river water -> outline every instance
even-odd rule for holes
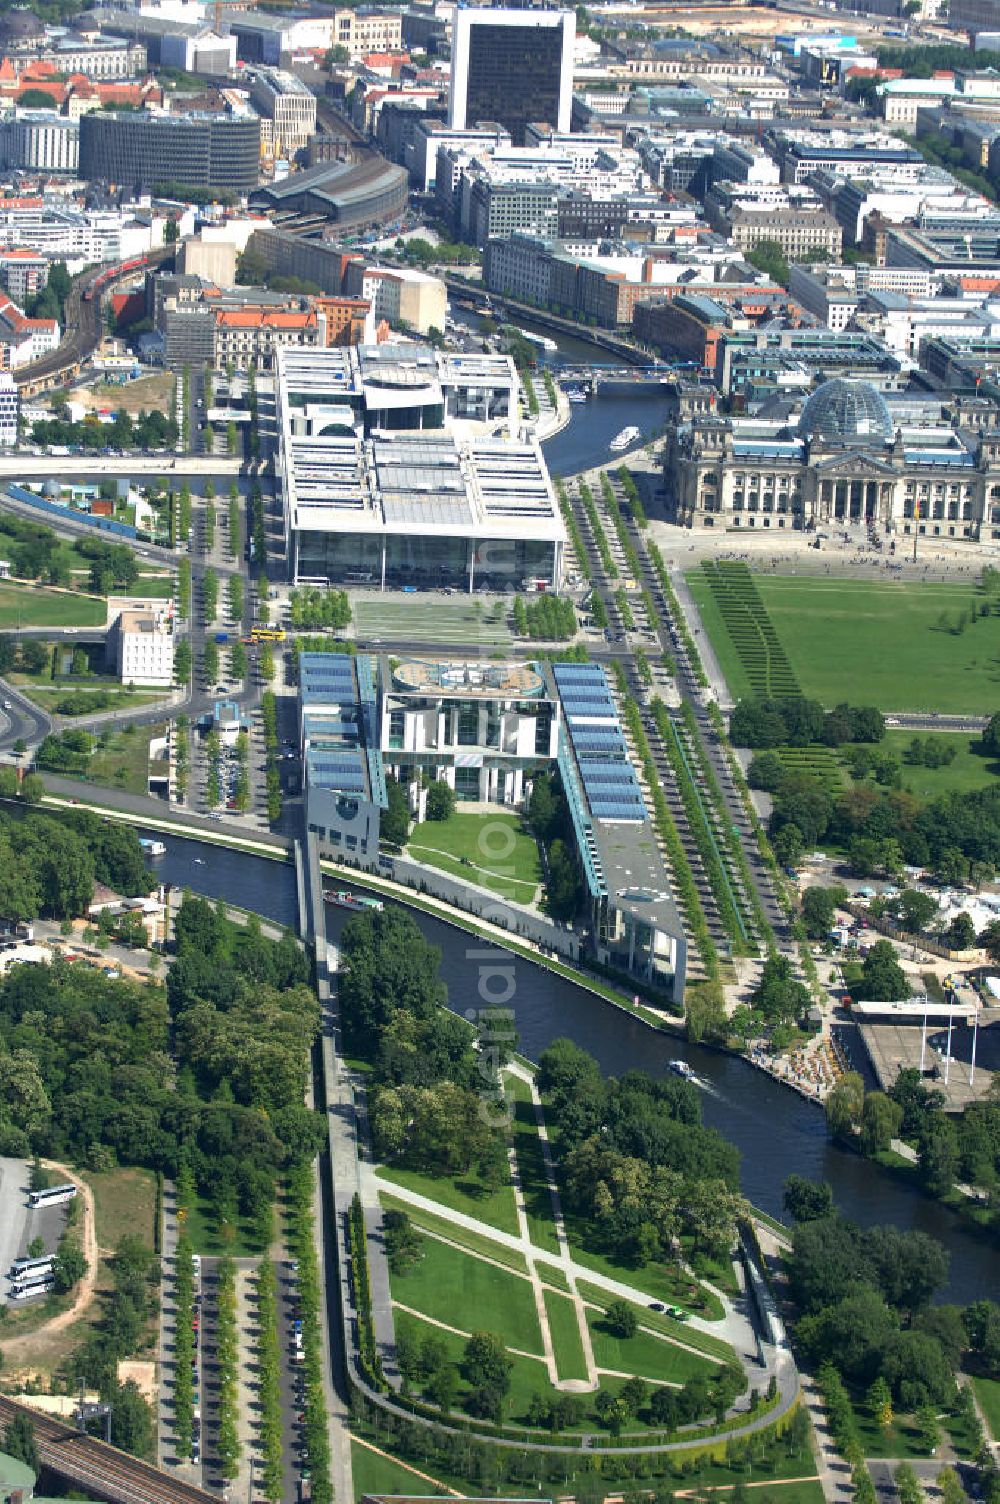
[[[666,399],[662,390],[642,385],[616,384],[582,403],[572,405],[570,424],[541,445],[550,471],[558,477],[603,465],[619,465],[622,457],[611,454],[609,443],[624,427],[636,425],[645,440],[664,427],[666,412]],[[564,365],[616,364],[615,357],[590,343],[546,328],[526,318],[518,321],[519,327],[553,338],[559,347],[555,353],[539,351],[539,365],[549,367],[555,374]],[[482,322],[468,310],[455,309],[455,321],[477,330]]]
[[[832,1183],[840,1211],[863,1225],[884,1222],[925,1231],[943,1242],[952,1257],[946,1298],[963,1303],[997,1291],[996,1252],[947,1209],[860,1158],[828,1143],[821,1110],[734,1056],[708,1051],[653,1031],[585,990],[438,920],[416,913],[422,931],[442,952],[442,976],[448,986],[450,1005],[460,1013],[492,1000],[479,992],[482,979],[502,971],[514,987],[508,1005],[513,1008],[522,1051],[534,1060],[553,1039],[567,1034],[593,1055],[609,1075],[637,1068],[662,1076],[672,1058],[684,1057],[704,1080],[703,1116],[741,1150],[743,1190],[756,1205],[781,1217],[781,1185],[791,1172]],[[239,905],[284,924],[296,925],[298,907],[292,866],[150,831],[167,844],[168,853],[153,864],[160,880]],[[337,940],[350,912],[332,907],[327,912],[329,937]]]

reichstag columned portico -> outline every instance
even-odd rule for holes
[[[1000,539],[1000,433],[974,431],[941,422],[908,427],[895,423],[883,396],[868,383],[838,379],[826,382],[809,396],[799,415],[778,420],[697,417],[669,432],[665,468],[669,513],[681,525],[732,528],[811,528],[825,525],[870,523],[891,532],[991,541]]]

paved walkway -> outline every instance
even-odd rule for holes
[[[592,1392],[599,1388],[599,1379],[585,1307],[577,1288],[572,1257],[566,1231],[543,1110],[533,1071],[512,1061],[507,1067],[508,1074],[529,1085],[534,1116],[546,1174],[554,1227],[559,1247],[559,1257],[574,1307],[587,1373],[586,1379],[560,1379],[544,1296],[534,1257],[535,1246],[532,1242],[514,1143],[508,1148],[520,1236],[525,1246],[525,1253],[553,1387],[568,1392]]]

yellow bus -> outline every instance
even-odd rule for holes
[[[286,637],[285,630],[260,627],[253,627],[251,630],[251,642],[283,642]]]

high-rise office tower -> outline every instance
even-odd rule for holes
[[[570,128],[575,20],[573,11],[472,7],[457,7],[453,18],[451,87],[449,125],[456,129],[469,129],[481,121],[498,122],[509,130],[515,145],[523,144],[526,124],[539,121],[566,132]]]

